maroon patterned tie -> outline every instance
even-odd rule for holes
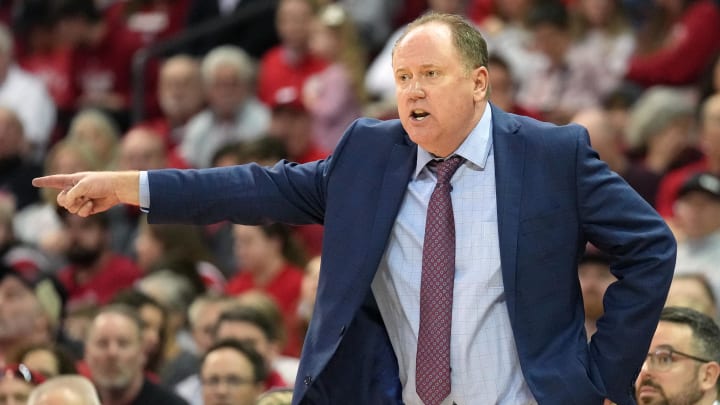
[[[454,277],[455,271],[455,233],[454,218],[450,193],[451,189],[450,180],[464,159],[458,156],[453,156],[437,164],[437,182],[428,205],[423,249],[420,300],[420,319],[416,360],[416,392],[425,405],[439,405],[451,392],[450,366],[450,343]]]

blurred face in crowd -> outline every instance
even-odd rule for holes
[[[251,346],[266,360],[268,364],[271,364],[277,352],[277,348],[275,344],[271,342],[259,327],[253,323],[241,321],[223,321],[218,327],[216,334],[216,341],[227,339],[234,339],[246,343]]]
[[[139,267],[144,271],[149,271],[153,265],[161,259],[163,255],[164,249],[161,242],[155,237],[148,224],[141,224],[139,232],[134,241],[134,246],[137,258],[136,260]]]
[[[27,367],[42,374],[44,377],[49,378],[56,376],[60,374],[60,365],[56,356],[52,351],[43,348],[39,348],[30,351],[25,354],[21,360]]]
[[[201,353],[206,351],[214,342],[214,328],[221,313],[229,304],[225,302],[209,302],[201,305],[197,315],[197,319],[193,319],[192,332],[195,343]]]
[[[128,132],[123,138],[120,149],[119,166],[119,170],[151,170],[164,168],[166,165],[166,155],[165,146],[160,134],[144,128],[137,128]]]
[[[33,331],[35,324],[35,319],[40,315],[40,309],[38,301],[32,291],[15,276],[5,276],[0,281],[0,343],[5,340],[13,340],[28,336]]]
[[[644,363],[635,385],[636,389],[636,398],[639,405],[689,405],[696,404],[709,389],[715,390],[715,379],[710,380],[706,372],[709,365],[677,354],[672,354],[670,365],[666,365],[659,370],[648,357]],[[687,325],[664,321],[660,321],[650,346],[650,353],[654,353],[659,349],[671,349],[702,358],[695,347],[692,329]],[[660,359],[655,362],[661,363]]]
[[[174,124],[182,124],[203,108],[204,97],[200,67],[196,61],[185,57],[170,58],[163,66],[159,74],[158,93],[159,103],[166,117]]]
[[[265,264],[282,257],[282,246],[278,238],[274,238],[267,236],[260,226],[235,225],[233,229],[235,244],[235,255],[244,268],[251,272],[263,270],[266,267]]]
[[[311,25],[309,40],[309,48],[312,53],[326,60],[335,60],[340,51],[340,43],[339,34],[332,28],[322,23],[319,19],[315,19]]]
[[[67,215],[65,218],[65,230],[69,243],[69,247],[66,253],[66,257],[69,262],[80,267],[87,267],[95,265],[101,257],[106,248],[108,241],[108,235],[106,230],[96,221],[92,219],[84,218],[74,215]]]
[[[707,99],[702,108],[702,115],[700,144],[703,151],[710,159],[717,163],[720,163],[720,94],[717,94]]]
[[[116,146],[116,135],[108,132],[109,130],[101,125],[98,121],[98,117],[94,115],[84,115],[79,117],[73,121],[70,132],[68,135],[71,139],[87,146],[94,152],[102,164],[108,164],[113,158],[113,153]]]
[[[603,298],[606,291],[610,284],[615,281],[615,277],[611,273],[607,264],[597,262],[589,261],[579,265],[579,277],[583,298],[586,317],[593,319],[597,319],[604,313],[603,304]]]
[[[692,191],[677,199],[674,207],[674,211],[677,224],[686,237],[690,239],[697,239],[705,237],[720,229],[720,200],[704,192],[698,191]]]
[[[692,276],[677,276],[673,278],[665,306],[670,306],[689,307],[705,314],[714,319],[717,315],[716,304],[710,294],[706,286],[702,283],[698,277]]]
[[[504,66],[500,64],[493,64],[492,61],[489,65],[489,71],[493,73],[490,76],[490,86],[491,90],[490,101],[506,112],[511,112],[514,105],[514,86],[512,77],[508,69]]]
[[[11,111],[5,108],[0,107],[0,159],[8,157],[21,156],[23,151],[25,142],[22,130],[22,127],[16,115]]]
[[[252,364],[244,354],[232,348],[222,348],[208,354],[201,368],[201,379],[203,386],[203,400],[205,405],[252,405],[263,390],[263,382],[257,382]]]
[[[593,26],[604,26],[608,23],[615,10],[615,0],[580,0],[580,11],[587,21]]]
[[[141,337],[141,332],[133,321],[126,316],[118,313],[102,313],[95,318],[89,330],[85,350],[85,360],[91,372],[92,379],[98,388],[106,390],[122,390],[128,388],[136,378],[141,378],[145,359],[143,352]]]
[[[276,28],[281,41],[284,45],[297,52],[304,52],[308,47],[309,30],[313,16],[313,10],[307,0],[282,0],[278,7],[276,17]]]
[[[448,156],[457,149],[480,119],[485,109],[488,83],[488,70],[484,67],[468,70],[453,42],[450,29],[446,24],[432,22],[413,29],[396,46],[393,56],[393,66],[398,104],[398,113],[403,126],[413,141],[428,151],[440,157]]]
[[[235,66],[225,65],[218,65],[212,73],[206,85],[208,101],[214,113],[219,116],[225,118],[234,118],[238,108],[244,101],[248,93],[248,84],[240,74]]]
[[[161,309],[153,305],[142,305],[138,312],[144,324],[142,335],[143,351],[148,358],[154,354],[161,350],[163,328],[165,327],[165,322],[164,315]]]
[[[33,385],[11,371],[4,371],[2,376],[0,376],[0,405],[25,405],[34,386]]]

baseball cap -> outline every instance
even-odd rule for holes
[[[715,199],[720,200],[720,178],[710,173],[699,173],[690,177],[681,187],[678,192],[677,197],[679,199],[691,192],[695,191],[704,193]]]

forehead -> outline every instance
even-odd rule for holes
[[[691,348],[693,341],[693,336],[692,329],[688,325],[665,321],[660,321],[657,328],[651,344],[651,349],[665,345],[673,347],[675,349],[682,351],[687,351]]]
[[[232,373],[246,375],[252,375],[252,364],[244,354],[232,348],[222,348],[209,353],[206,357],[201,372],[206,375],[207,375],[213,372],[224,373]]]
[[[266,337],[261,328],[257,325],[248,321],[232,320],[226,320],[221,322],[218,328],[217,334],[218,339],[231,338],[240,340],[249,339],[265,339]]]
[[[430,22],[411,30],[397,43],[393,56],[393,68],[398,69],[404,68],[406,65],[425,64],[447,64],[448,61],[457,59],[451,31],[449,25],[439,22]]]
[[[22,281],[13,275],[9,275],[0,279],[0,292],[5,292],[9,291],[18,292],[26,292],[31,295],[31,292]]]
[[[98,315],[92,324],[89,334],[89,338],[108,337],[126,337],[130,336],[137,337],[139,333],[138,327],[134,321],[124,315],[116,313],[103,313],[105,314]]]

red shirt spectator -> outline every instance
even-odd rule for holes
[[[302,88],[308,77],[325,69],[327,62],[308,54],[300,56],[294,55],[284,47],[278,46],[265,53],[261,61],[258,82],[258,97],[265,104],[272,105],[279,101],[291,99],[298,99],[302,93]]]
[[[68,292],[68,307],[91,305],[102,305],[110,301],[118,291],[132,286],[141,276],[141,271],[134,262],[127,258],[110,252],[102,261],[97,272],[82,279],[74,265],[70,265],[61,270],[57,276]]]

